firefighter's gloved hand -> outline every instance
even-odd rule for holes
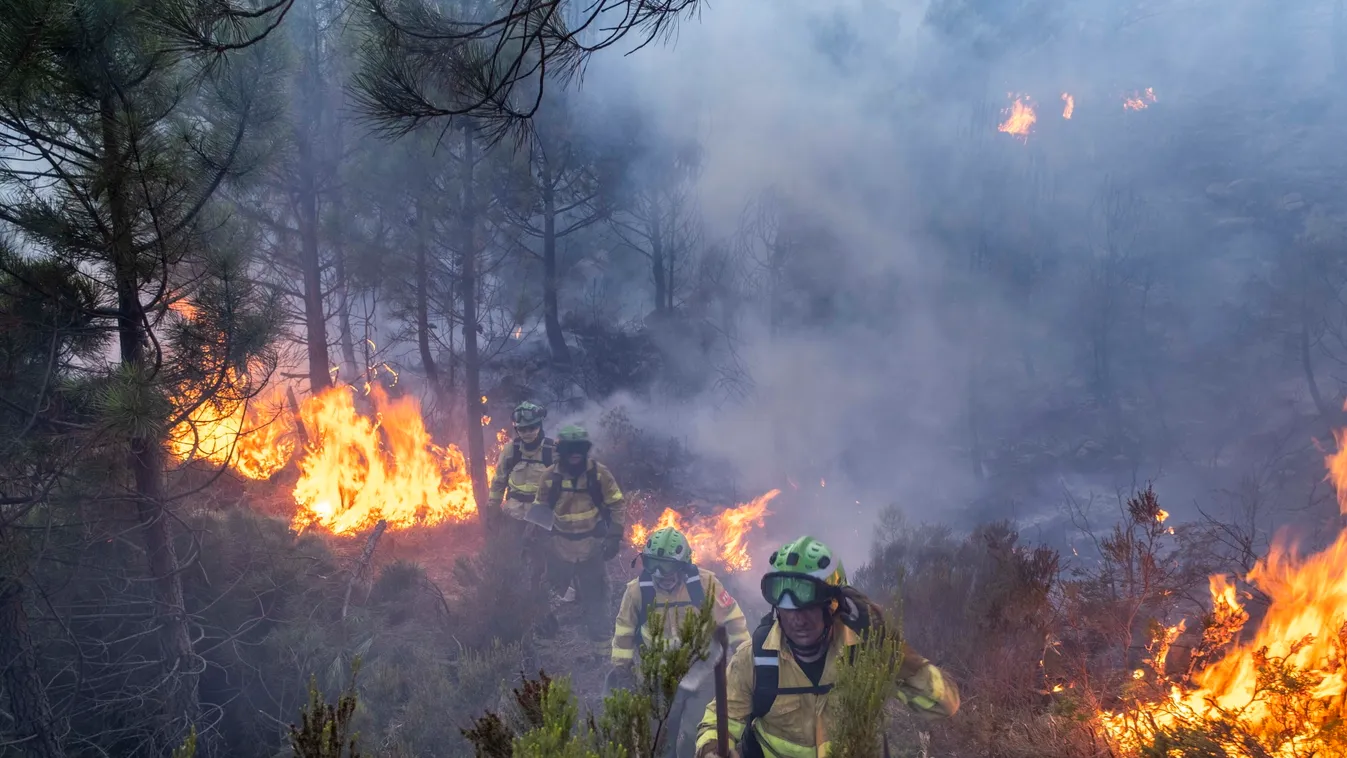
[[[604,538],[602,545],[602,557],[604,561],[614,559],[619,553],[621,548],[621,534],[610,534]]]
[[[882,628],[883,620],[881,610],[866,595],[856,588],[851,586],[845,586],[840,589],[839,608],[838,612],[844,624],[857,633],[862,633],[868,630],[873,626]]]

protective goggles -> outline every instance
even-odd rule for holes
[[[653,576],[667,576],[683,572],[683,563],[674,559],[663,558],[642,554],[641,559],[643,568]]]
[[[541,427],[541,423],[535,423],[523,424],[517,423],[513,426],[517,432],[526,433],[539,430]]]
[[[812,607],[828,603],[837,597],[838,592],[837,588],[811,576],[795,573],[773,572],[765,575],[761,582],[762,597],[773,607],[788,609],[799,609]]]

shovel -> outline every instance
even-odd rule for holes
[[[524,520],[530,523],[534,524],[547,531],[552,531],[555,523],[555,512],[545,504],[535,502],[526,512],[524,516]]]
[[[727,632],[723,626],[718,626],[714,633],[707,657],[691,665],[688,671],[680,681],[675,696],[667,723],[676,731],[682,723],[682,718],[688,702],[699,692],[708,677],[716,677],[718,727],[718,736],[722,739],[728,739],[728,727],[727,714],[723,713],[724,709],[724,670],[728,654],[728,639]],[[675,733],[674,741],[675,747],[678,741]],[[657,745],[656,754],[660,752]]]

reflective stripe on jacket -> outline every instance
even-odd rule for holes
[[[618,612],[612,643],[612,661],[614,665],[632,665],[637,650],[636,633],[640,617],[639,611],[642,600],[641,581],[639,577],[627,583]],[[724,590],[713,572],[699,567],[698,574],[705,593],[713,598],[712,605],[716,622],[727,626],[731,651],[748,642],[750,637],[746,619],[736,600]],[[656,588],[655,599],[650,610],[665,613],[664,633],[667,639],[677,640],[676,632],[685,616],[694,610],[685,581],[681,581],[673,593],[666,593]],[[643,645],[649,645],[652,638],[650,630],[643,626],[640,630]]]
[[[548,540],[556,557],[565,562],[580,563],[598,556],[603,534],[624,534],[626,520],[626,507],[621,490],[611,473],[603,464],[592,460],[584,473],[577,477],[571,477],[560,470],[561,461],[546,469],[538,489],[537,501],[548,504],[555,497],[555,523]],[[589,492],[588,478],[592,473],[597,478],[603,503],[594,503]],[[559,493],[552,493],[553,482],[559,482]],[[603,518],[605,510],[608,518]]]
[[[825,714],[827,694],[778,692],[769,712],[753,721],[754,734],[765,755],[771,758],[825,758],[829,750]],[[815,685],[794,660],[787,646],[782,645],[780,622],[774,623],[763,648],[779,651],[779,657],[766,659],[778,661],[779,670],[779,690],[829,688],[836,683],[838,662],[849,646],[859,643],[859,637],[838,620],[834,628],[834,634],[819,684]],[[952,716],[960,706],[957,688],[945,679],[938,668],[923,659],[917,671],[899,682],[900,699],[915,710],[937,716]],[[738,649],[731,660],[727,674],[727,708],[731,741],[735,746],[741,741],[751,712],[754,684],[754,661],[752,645],[744,645]],[[716,739],[716,704],[714,700],[708,705],[698,730],[697,749]]]
[[[500,501],[502,510],[514,518],[522,520],[528,508],[534,500],[547,468],[544,464],[544,448],[555,444],[544,438],[535,449],[529,450],[520,443],[519,450],[520,458],[513,468],[509,467],[517,440],[504,446],[501,451],[490,487],[490,499],[492,503]],[[555,448],[552,447],[551,457],[555,458]]]

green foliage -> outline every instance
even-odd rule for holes
[[[572,694],[568,677],[551,682],[542,694],[541,703],[543,724],[525,733],[514,741],[513,758],[606,758],[610,755],[617,758],[625,754],[600,753],[595,747],[596,741],[592,731],[580,722],[578,704]]]
[[[706,601],[697,611],[684,615],[674,640],[663,634],[663,615],[667,610],[652,609],[648,622],[653,640],[641,648],[638,678],[634,690],[617,689],[604,698],[601,714],[582,720],[568,680],[549,680],[544,673],[536,680],[526,680],[522,688],[514,690],[515,712],[504,715],[490,709],[462,733],[473,745],[476,758],[550,758],[554,756],[573,756],[577,758],[654,758],[674,736],[670,719],[679,684],[695,664],[707,662],[714,625],[714,591],[708,591]]]
[[[197,743],[197,732],[194,723],[190,728],[189,733],[182,745],[174,749],[170,758],[195,758]]]
[[[336,704],[329,704],[317,686],[316,678],[311,678],[309,686],[309,702],[301,713],[300,726],[290,725],[289,738],[294,758],[359,758],[361,754],[357,746],[359,735],[354,730],[354,717],[358,701],[355,685],[359,664],[358,659],[353,666],[348,686],[340,693]]]
[[[836,683],[828,698],[830,754],[836,758],[881,758],[883,747],[883,736],[886,724],[885,705],[897,695],[897,673],[903,657],[901,634],[887,627],[883,630],[877,629],[856,647],[854,657],[844,657],[839,663]]]

